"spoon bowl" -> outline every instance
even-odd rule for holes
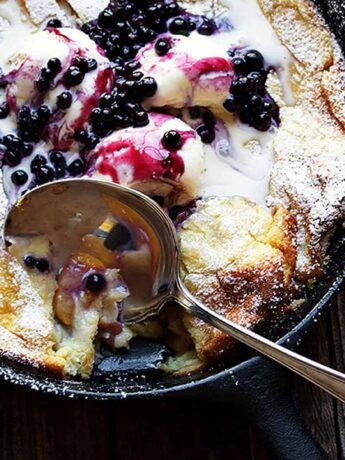
[[[115,255],[114,260],[129,289],[130,294],[124,303],[123,316],[124,322],[137,322],[157,313],[161,306],[174,294],[178,260],[177,237],[173,224],[166,213],[152,200],[138,191],[115,184],[109,184],[103,181],[84,179],[70,179],[39,186],[23,196],[10,211],[4,224],[4,241],[9,245],[17,236],[30,238],[34,236],[46,235],[51,245],[52,267],[57,275],[71,254],[81,251],[99,250],[99,243],[103,244],[105,253],[113,251]]]
[[[5,222],[3,240],[9,245],[18,236],[30,238],[34,236],[45,235],[51,243],[52,266],[57,276],[68,257],[74,252],[87,250],[100,251],[99,239],[101,243],[101,256],[114,256],[113,260],[129,288],[130,294],[124,305],[123,321],[127,323],[139,322],[159,312],[160,308],[169,300],[174,299],[189,313],[283,365],[312,382],[345,403],[345,374],[324,366],[283,347],[229,320],[204,305],[187,290],[181,277],[179,266],[178,238],[173,224],[166,213],[152,200],[138,191],[112,183],[87,179],[69,179],[41,186],[24,195],[11,209]]]

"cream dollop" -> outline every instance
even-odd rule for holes
[[[95,163],[89,174],[93,178],[106,180],[134,187],[150,195],[165,196],[169,195],[174,196],[174,202],[186,203],[197,197],[202,173],[204,168],[204,154],[203,145],[197,133],[181,120],[172,116],[158,113],[150,113],[150,122],[147,126],[138,128],[129,128],[116,131],[101,141],[91,155]],[[172,130],[177,131],[181,139],[181,144],[175,151],[170,151],[162,145],[162,139],[165,133]]]

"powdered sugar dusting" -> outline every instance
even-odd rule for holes
[[[320,272],[330,233],[335,227],[336,222],[345,219],[345,139],[343,133],[333,125],[331,121],[315,112],[309,111],[300,107],[282,109],[282,124],[275,141],[277,160],[272,169],[271,180],[271,195],[268,200],[270,204],[282,204],[297,216],[299,227],[299,240],[298,269],[301,276],[313,276]]]

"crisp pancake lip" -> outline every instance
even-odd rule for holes
[[[312,281],[323,274],[329,239],[337,223],[344,221],[345,211],[345,133],[345,83],[344,62],[338,46],[309,0],[258,0],[259,5],[278,37],[295,59],[289,73],[296,104],[281,108],[281,123],[274,142],[275,160],[271,173],[268,201],[272,212],[264,210],[242,198],[216,199],[212,211],[211,200],[201,201],[195,214],[190,217],[180,229],[186,285],[208,305],[240,324],[251,327],[274,320],[275,316],[288,310],[296,280],[304,283]],[[99,317],[97,310],[88,316],[86,335],[59,350],[59,340],[54,329],[51,303],[38,295],[35,283],[11,256],[2,251],[0,259],[0,349],[2,354],[17,360],[47,369],[59,375],[80,375],[88,377],[92,369],[94,353],[93,340],[96,334]],[[188,355],[185,368],[189,371],[201,366],[223,360],[233,354],[235,342],[218,331],[187,315],[183,315],[183,322],[189,333],[189,338],[177,316],[167,320],[176,336],[189,343],[190,337],[196,346],[198,361]],[[69,0],[70,9],[63,9],[56,0],[47,0],[43,9],[40,0],[20,0],[24,12],[36,26],[55,16],[67,25],[78,21],[85,22],[95,17],[106,5],[107,1]],[[217,208],[228,210],[218,215],[218,226],[222,227],[222,216],[231,211],[234,225],[241,237],[237,239],[224,228],[225,236],[235,244],[224,249],[212,247],[212,243],[203,232],[215,230],[206,219],[196,232],[199,217],[214,213]],[[227,256],[229,261],[212,268],[203,252],[194,247],[193,239],[201,242],[204,250],[214,251],[214,260]],[[157,337],[164,334],[158,322],[136,327],[135,333]],[[216,14],[222,11],[226,2],[206,0],[202,5],[204,12]],[[194,12],[201,7],[199,0],[180,1]],[[243,214],[248,216],[247,222],[243,222]],[[181,341],[175,346],[182,349]]]

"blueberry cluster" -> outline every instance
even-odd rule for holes
[[[138,51],[148,43],[156,39],[157,35],[169,30],[173,34],[189,35],[193,31],[197,29],[200,34],[211,35],[215,29],[214,21],[205,17],[187,15],[175,1],[155,1],[119,0],[111,4],[100,13],[97,20],[84,24],[82,30],[86,33],[100,46],[104,49],[109,59],[120,65],[134,58]]]
[[[49,263],[47,259],[43,258],[37,258],[31,255],[26,255],[23,260],[26,267],[33,269],[37,269],[40,273],[45,273],[49,272]]]
[[[79,85],[84,80],[85,74],[96,69],[97,67],[97,61],[94,59],[89,59],[77,56],[72,59],[71,65],[66,71],[63,76],[64,83],[67,87],[71,87]]]
[[[21,162],[22,158],[28,156],[32,153],[33,147],[30,143],[24,141],[16,135],[12,134],[8,134],[2,138],[1,143],[2,160],[4,164],[11,167],[15,167]]]
[[[260,131],[266,131],[272,126],[272,121],[279,122],[279,108],[268,94],[265,86],[267,78],[267,72],[264,66],[264,59],[261,53],[256,50],[250,50],[243,53],[239,53],[233,52],[231,56],[233,66],[236,76],[233,81],[230,90],[230,94],[224,103],[224,107],[227,111],[237,113],[241,121],[251,126]]]
[[[137,61],[128,61],[119,72],[112,92],[102,94],[98,102],[98,106],[91,111],[89,121],[91,128],[90,132],[84,129],[76,133],[76,140],[84,144],[87,149],[93,148],[97,143],[100,137],[104,137],[109,133],[114,130],[126,128],[130,126],[139,127],[149,124],[149,115],[143,108],[141,103],[147,98],[153,96],[157,90],[157,83],[152,77],[144,77],[143,73],[138,70],[141,64]]]
[[[45,156],[38,154],[34,157],[29,168],[35,177],[35,181],[37,185],[41,185],[50,182],[54,180],[63,178],[67,176],[77,177],[83,174],[85,170],[85,162],[79,158],[72,161],[68,166],[65,157],[61,151],[55,150],[49,151],[49,161]]]
[[[42,92],[49,90],[51,86],[53,81],[60,71],[61,69],[61,61],[57,58],[53,58],[48,61],[47,66],[42,68],[39,76],[35,83],[38,90]]]
[[[36,110],[30,108],[29,106],[23,105],[18,112],[17,117],[17,123],[18,133],[20,137],[23,141],[32,142],[36,142],[40,140],[45,129],[49,121],[51,114],[51,112],[48,106],[44,105],[39,106]]]

